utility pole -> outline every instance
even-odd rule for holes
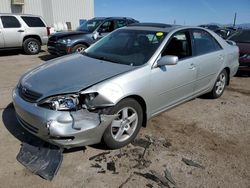
[[[237,13],[235,13],[234,18],[233,28],[235,28],[236,23]]]

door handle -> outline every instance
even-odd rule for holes
[[[194,70],[196,67],[194,63],[191,63],[189,69]]]
[[[24,30],[21,30],[21,29],[16,32],[24,32]]]

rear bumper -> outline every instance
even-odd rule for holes
[[[94,113],[89,112],[86,110],[81,110],[73,112],[63,111],[56,111],[37,106],[37,103],[30,103],[22,99],[19,95],[18,91],[14,89],[13,94],[13,102],[18,120],[23,127],[28,131],[34,135],[46,141],[64,148],[69,148],[82,146],[95,144],[100,142],[103,134],[107,127],[108,127],[115,117],[108,115],[101,115]]]

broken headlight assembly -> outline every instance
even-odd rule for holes
[[[92,102],[97,95],[97,93],[87,93],[89,94],[77,95],[79,94],[67,95],[63,95],[52,97],[46,99],[41,101],[38,105],[52,110],[61,111],[73,111],[81,109],[81,108],[86,109],[94,109],[93,103]]]

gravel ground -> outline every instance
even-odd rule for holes
[[[198,98],[181,105],[154,118],[149,122],[147,128],[143,128],[134,143],[119,150],[110,151],[97,146],[91,146],[65,151],[62,165],[57,175],[51,182],[43,179],[33,174],[26,169],[16,160],[16,156],[19,151],[21,142],[30,137],[30,134],[21,128],[16,119],[11,101],[11,92],[21,75],[29,69],[51,58],[45,51],[35,56],[22,55],[20,51],[10,52],[4,52],[0,51],[0,111],[1,115],[0,128],[0,187],[117,187],[231,187],[250,188],[250,77],[234,77],[222,97],[216,100]],[[100,153],[104,153],[99,156],[92,157]],[[166,172],[168,180],[164,178]]]

